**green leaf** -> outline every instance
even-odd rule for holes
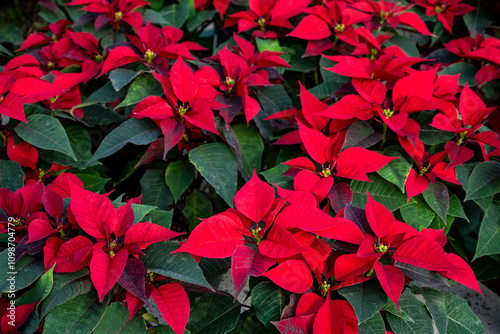
[[[478,334],[486,333],[479,318],[474,314],[465,300],[452,292],[444,291],[446,311],[448,318],[447,334],[463,333]]]
[[[374,280],[369,281],[359,284],[339,289],[339,293],[348,300],[354,309],[359,323],[361,323],[371,318],[381,309],[387,304],[387,296],[378,282]]]
[[[138,334],[146,332],[146,327],[144,321],[139,316],[135,316],[131,319],[127,308],[118,302],[114,302],[107,307],[98,325],[94,330],[93,334],[110,334],[114,333],[118,334]]]
[[[200,10],[202,11],[197,10],[195,16],[191,18],[188,22],[186,27],[189,32],[192,32],[201,26],[205,21],[209,21],[212,20],[217,11],[215,10]]]
[[[39,114],[35,114],[27,117],[28,123],[19,123],[14,129],[21,138],[34,146],[42,149],[51,150],[62,153],[67,155],[76,161],[77,160],[70,145],[69,139],[64,129],[59,120],[51,116]]]
[[[495,255],[491,256],[482,257],[474,261],[472,265],[472,268],[478,281],[486,281],[494,279],[500,278],[500,267],[498,264],[500,261],[500,255]]]
[[[165,173],[165,177],[166,183],[170,190],[174,198],[175,204],[181,196],[190,185],[195,177],[195,170],[194,166],[190,163],[186,161],[179,160],[170,163],[167,168]]]
[[[17,162],[9,160],[0,160],[0,188],[7,188],[14,192],[18,189],[24,187],[24,173],[21,167]]]
[[[96,326],[106,309],[106,304],[98,302],[97,295],[93,292],[89,292],[89,293],[75,297],[64,304],[53,308],[49,311],[45,319],[44,332],[48,333],[69,334],[90,334]]]
[[[251,294],[252,304],[255,308],[257,313],[257,318],[267,327],[269,327],[271,321],[280,321],[283,310],[289,301],[289,293],[275,285],[273,282],[266,281],[258,284],[254,287]]]
[[[474,256],[473,261],[478,258],[482,256],[496,254],[500,254],[500,206],[498,205],[492,204],[487,211],[480,226],[477,248]]]
[[[160,129],[156,125],[155,123],[147,119],[142,119],[130,118],[109,133],[103,140],[91,159],[87,163],[87,167],[95,161],[111,155],[124,147],[128,142],[136,145],[145,145],[154,141],[161,133]]]
[[[388,300],[387,303],[382,310],[385,311],[386,311],[394,315],[410,322],[414,322],[413,321],[409,315],[407,313],[400,309],[398,311],[398,309],[394,303],[390,300]]]
[[[204,277],[202,271],[192,256],[186,253],[179,253],[169,254],[180,247],[177,242],[167,241],[152,244],[144,252],[146,253],[141,258],[147,270],[188,283],[195,284],[213,290],[213,289]]]
[[[367,190],[368,190],[372,198],[383,205],[391,211],[394,211],[407,204],[407,200],[406,195],[401,192],[399,188],[385,180],[376,174],[372,173],[369,177],[369,179],[374,182],[352,181],[351,184],[351,188],[353,192],[353,201],[352,205],[358,207],[362,208],[366,205],[367,199]]]
[[[10,283],[7,279],[14,277],[15,285],[15,292],[25,288],[37,280],[44,272],[44,267],[43,262],[38,260],[36,257],[25,254],[15,263],[13,271],[8,264],[8,248],[0,254],[0,276],[0,291],[5,292],[10,291]]]
[[[173,210],[166,211],[162,210],[153,210],[150,215],[150,219],[149,220],[153,223],[164,227],[170,229],[172,222],[173,214]]]
[[[475,87],[476,85],[475,76],[478,70],[472,64],[465,62],[457,62],[459,63],[452,64],[446,67],[437,74],[440,75],[453,75],[460,74],[459,79],[459,85],[464,87],[466,83],[470,87]]]
[[[483,9],[478,6],[473,10],[469,12],[463,17],[465,25],[466,25],[472,38],[476,38],[477,33],[481,35],[484,31],[493,21],[489,12]]]
[[[383,45],[387,47],[390,46],[395,45],[402,49],[407,56],[412,57],[420,57],[420,53],[416,46],[416,41],[406,37],[402,36],[395,35],[385,42]]]
[[[405,312],[410,315],[413,321],[409,321],[393,315],[389,313],[387,315],[387,319],[392,329],[395,334],[405,334],[409,333],[422,334],[426,334],[433,333],[432,319],[426,309],[425,305],[413,295],[409,293],[404,293],[400,296],[399,303],[400,308]]]
[[[143,193],[142,202],[147,205],[155,206],[162,210],[167,210],[168,206],[173,203],[173,198],[171,193],[165,182],[165,174],[164,170],[158,169],[147,169],[140,181]]]
[[[148,328],[149,329],[145,332],[148,334],[176,334],[172,328],[170,326],[166,325],[162,325],[158,326],[155,326]],[[190,333],[186,328],[185,331],[184,330],[183,334],[190,334]]]
[[[434,116],[434,113],[423,111],[417,113],[415,120],[420,124],[421,129],[419,137],[425,145],[434,145],[438,144],[445,143],[450,139],[455,137],[454,133],[443,131],[430,126],[429,124],[431,124]]]
[[[445,297],[443,293],[439,291],[429,288],[425,288],[413,287],[412,290],[415,288],[416,292],[424,297],[425,303],[435,323],[439,333],[446,333],[448,322],[448,318],[446,310],[445,301]]]
[[[141,74],[141,71],[137,72],[137,71],[119,68],[112,70],[109,74],[109,78],[113,87],[117,92],[120,90],[133,80],[139,75]]]
[[[134,202],[131,206],[133,210],[134,214],[134,220],[133,224],[135,224],[143,220],[145,216],[154,210],[159,209],[155,206],[153,206],[141,204],[134,204]]]
[[[84,188],[87,190],[98,193],[103,190],[106,183],[110,181],[112,179],[110,178],[103,178],[99,176],[88,174],[75,174],[84,184]]]
[[[423,193],[423,197],[432,210],[445,222],[448,214],[450,204],[450,200],[448,190],[446,186],[442,183],[437,181],[433,184],[429,182],[428,187]]]
[[[119,104],[116,108],[137,104],[145,98],[149,96],[162,96],[164,92],[161,84],[154,78],[152,74],[148,73],[145,73],[138,76],[131,85],[128,90],[126,98]]]
[[[381,176],[388,181],[395,185],[404,193],[405,191],[405,184],[408,176],[412,167],[405,159],[396,152],[387,152],[386,155],[389,156],[395,156],[399,158],[394,160],[393,160],[376,172]]]
[[[395,261],[394,266],[399,267],[406,276],[416,281],[426,284],[431,285],[442,284],[448,285],[444,277],[439,274],[439,273],[408,264]]]
[[[252,176],[253,170],[260,172],[262,161],[262,155],[264,151],[264,145],[261,137],[257,129],[253,125],[248,126],[244,124],[239,124],[231,127],[238,140],[241,152],[241,161],[243,169],[249,178]]]
[[[49,151],[42,150],[39,152],[41,158],[50,163],[58,163],[65,166],[73,166],[79,168],[84,168],[87,161],[91,156],[90,150],[92,145],[90,136],[88,130],[84,129],[79,123],[72,123],[64,126],[73,152],[76,158],[76,161],[65,154],[51,150]]]
[[[435,216],[435,214],[422,198],[416,197],[414,203],[410,203],[400,208],[401,214],[405,222],[419,231],[429,226],[433,220]]]
[[[40,312],[40,317],[44,318],[47,313],[53,308],[63,304],[77,296],[85,294],[90,291],[91,287],[93,286],[90,277],[88,267],[79,271],[70,273],[56,273],[53,278],[53,287],[49,294],[41,305]]]
[[[124,91],[118,91],[113,87],[112,82],[108,82],[100,88],[96,90],[81,104],[73,107],[72,110],[84,106],[89,106],[93,104],[102,103],[110,103],[115,101],[123,95]]]
[[[288,95],[282,85],[275,85],[270,87],[265,87],[260,90],[257,96],[261,107],[261,109],[254,119],[259,130],[263,138],[268,141],[271,141],[275,139],[275,135],[271,125],[272,121],[263,119],[277,112],[288,109],[293,106],[292,100]]]
[[[467,216],[464,211],[462,204],[460,200],[456,195],[452,193],[450,196],[450,203],[448,215],[465,219],[465,220],[469,221],[468,217]]]
[[[88,126],[93,127],[99,125],[104,125],[119,122],[123,122],[126,118],[122,115],[114,111],[109,108],[98,105],[93,105],[83,108],[84,114],[83,119],[79,121]]]
[[[183,4],[179,5],[177,4],[173,4],[162,9],[160,12],[168,23],[173,26],[178,28],[182,27],[189,17],[189,7]]]
[[[361,147],[366,148],[372,146],[378,142],[382,139],[382,135],[375,132],[373,128],[367,123],[362,121],[358,121],[351,125],[347,130],[344,143],[342,147],[342,150],[352,147]]]
[[[42,301],[48,296],[52,289],[53,285],[53,272],[54,266],[42,275],[36,282],[35,286],[30,290],[22,294],[16,301],[19,305],[29,304]]]
[[[199,265],[202,270],[204,275],[208,282],[213,284],[217,278],[228,271],[231,267],[231,257],[228,257],[219,259],[215,258],[212,259],[208,258],[203,258],[199,261]]]
[[[358,330],[359,330],[359,334],[386,334],[386,330],[383,318],[379,312],[377,312],[376,314],[369,319],[359,325]]]
[[[237,172],[238,164],[232,152],[228,146],[224,144],[216,142],[202,145],[194,149],[189,152],[189,159],[204,178],[214,187],[216,191],[231,208],[233,206],[234,197],[236,193],[237,179]]]
[[[193,192],[186,197],[186,205],[182,211],[182,212],[190,222],[190,230],[192,230],[201,222],[198,218],[207,218],[213,215],[213,211],[212,204],[208,198],[204,194],[200,192],[196,189],[194,189]]]
[[[319,65],[320,69],[321,76],[324,82],[329,82],[329,85],[338,87],[331,91],[326,95],[329,96],[338,88],[345,83],[349,82],[350,78],[338,74],[331,71],[327,70],[327,68],[331,68],[337,64],[337,63],[324,57],[320,57]],[[311,94],[315,88],[310,90]]]
[[[189,319],[187,325],[187,329],[193,334],[225,334],[232,330],[236,325],[238,321],[240,313],[240,307],[239,303],[233,303],[232,298],[228,296],[224,296],[212,294],[205,294],[192,305]]]
[[[491,160],[479,163],[473,170],[470,176],[466,193],[465,201],[470,200],[481,198],[493,195],[499,192],[500,186],[500,162]]]
[[[272,185],[276,184],[278,186],[287,189],[293,189],[293,177],[283,176],[283,175],[289,168],[289,166],[283,164],[279,164],[274,167],[260,173],[262,175],[263,175],[267,182]]]

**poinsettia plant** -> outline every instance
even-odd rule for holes
[[[500,119],[498,86],[500,77],[498,18],[492,14],[495,1],[443,0],[412,0],[396,2],[377,0],[296,1],[276,0],[229,1],[120,0],[18,1],[0,17],[3,33],[0,39],[0,134],[2,155],[0,161],[0,327],[2,333],[68,332],[101,333],[329,333],[485,333],[480,320],[450,286],[458,283],[481,295],[489,281],[500,278],[498,219],[500,212]]]

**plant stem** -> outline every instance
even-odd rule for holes
[[[383,130],[381,144],[380,142],[379,149],[382,150],[383,150],[383,147],[386,141],[387,128],[387,124],[385,123],[383,123]]]

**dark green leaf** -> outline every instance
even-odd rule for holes
[[[173,214],[173,210],[166,211],[162,210],[155,210],[153,211],[152,211],[148,220],[155,224],[165,227],[170,229],[172,222]]]
[[[192,334],[225,334],[232,330],[236,325],[238,321],[240,313],[240,307],[238,303],[233,303],[233,302],[231,297],[211,294],[206,294],[197,300],[193,306],[192,304],[190,316],[188,321],[187,328]]]
[[[212,290],[212,288],[203,275],[202,271],[192,256],[186,253],[181,253],[169,254],[180,247],[177,242],[165,241],[164,242],[156,243],[150,246],[144,251],[146,253],[141,258],[147,270],[188,283],[194,284],[205,287]]]
[[[216,279],[222,275],[222,274],[226,273],[231,266],[231,257],[219,259],[200,258],[199,265],[203,272],[206,278],[210,283],[214,283]]]
[[[379,312],[377,312],[374,316],[359,325],[358,330],[359,330],[359,334],[386,334],[386,330],[383,318]]]
[[[473,10],[464,15],[463,19],[466,26],[469,31],[470,37],[475,38],[477,34],[482,35],[484,31],[493,21],[490,13],[484,9],[483,9],[478,6]]]
[[[102,177],[89,174],[75,174],[84,184],[84,188],[87,190],[98,193],[102,190],[103,190],[106,183],[110,180],[112,179],[108,178],[102,178]]]
[[[39,278],[36,282],[35,286],[30,290],[22,294],[16,301],[20,305],[29,304],[42,301],[48,296],[51,291],[53,287],[53,272],[54,266],[53,266]]]
[[[175,204],[180,197],[185,191],[193,181],[195,174],[195,170],[194,166],[190,163],[186,161],[178,160],[170,163],[167,168],[165,173],[165,177],[166,183],[170,190],[174,198]]]
[[[127,96],[116,108],[137,104],[145,98],[149,96],[159,96],[163,95],[163,88],[161,84],[154,78],[152,74],[148,73],[145,73],[138,76],[131,85],[128,90]]]
[[[429,226],[433,220],[435,216],[434,212],[429,207],[422,198],[416,197],[414,203],[410,203],[400,208],[401,214],[405,222],[419,231]]]
[[[395,334],[405,334],[409,333],[422,334],[426,334],[433,333],[432,319],[426,309],[425,305],[413,295],[409,293],[405,293],[400,296],[399,303],[400,308],[408,314],[410,315],[413,321],[409,321],[393,315],[389,313],[387,316],[391,328]]]
[[[452,193],[450,196],[450,203],[448,215],[465,219],[465,220],[469,221],[468,217],[467,216],[464,211],[462,204],[460,200],[456,195]]]
[[[430,126],[429,124],[431,124],[434,116],[434,113],[424,111],[420,111],[417,115],[415,119],[420,125],[421,129],[419,137],[425,145],[434,145],[438,144],[445,143],[456,135],[454,133],[443,131]]]
[[[479,163],[473,170],[470,176],[466,193],[465,201],[473,199],[476,199],[493,195],[499,192],[500,186],[500,162],[491,160]]]
[[[211,143],[197,147],[189,152],[189,159],[204,178],[214,187],[216,191],[225,201],[229,206],[233,206],[234,197],[236,193],[237,179],[237,172],[238,164],[233,154],[227,145],[220,143]]]
[[[155,206],[162,210],[166,210],[173,201],[172,195],[165,182],[165,174],[164,170],[158,169],[147,169],[140,181],[143,193],[142,202],[147,205]]]
[[[180,5],[176,4],[171,5],[163,8],[160,12],[169,24],[175,27],[180,28],[182,27],[189,17],[189,7],[182,3]]]
[[[475,87],[476,85],[475,76],[478,70],[472,64],[465,62],[457,62],[459,63],[452,64],[446,67],[437,74],[440,75],[453,75],[460,74],[459,79],[459,85],[464,87],[466,83],[470,87]]]
[[[388,300],[387,303],[382,310],[390,313],[394,315],[410,322],[414,322],[413,321],[409,315],[407,313],[400,309],[398,311],[398,309],[394,303],[390,300]]]
[[[434,271],[432,271],[418,267],[408,264],[396,261],[393,265],[401,269],[404,274],[408,277],[414,280],[425,284],[432,285],[447,285],[446,280],[441,275]]]
[[[58,163],[65,166],[73,166],[79,168],[84,168],[87,160],[91,157],[91,139],[87,130],[77,123],[72,123],[64,126],[73,152],[76,158],[76,161],[64,154],[54,151],[49,151],[41,150],[39,153],[41,158],[50,163]]]
[[[135,316],[131,319],[127,308],[118,302],[114,302],[107,307],[98,325],[94,330],[93,334],[111,334],[115,333],[126,334],[138,334],[146,332],[146,327],[144,321],[139,316]]]
[[[186,205],[182,211],[182,212],[190,222],[190,229],[192,230],[201,222],[198,218],[207,218],[213,215],[213,210],[212,205],[209,199],[202,193],[195,189],[194,188],[193,192],[186,197]]]
[[[85,106],[89,106],[93,104],[102,103],[110,103],[115,101],[123,95],[123,91],[119,91],[115,90],[111,82],[108,82],[103,86],[95,91],[80,105],[73,107],[73,109],[79,108]]]
[[[0,291],[5,292],[10,290],[10,285],[11,281],[6,280],[14,276],[15,287],[15,291],[18,291],[28,286],[38,279],[44,272],[44,267],[43,262],[38,260],[36,257],[25,254],[15,263],[14,270],[11,270],[8,263],[8,251],[6,248],[0,255],[0,277]]]
[[[271,126],[272,121],[263,119],[277,112],[288,109],[293,105],[291,98],[289,97],[282,85],[276,85],[274,86],[262,88],[257,96],[261,107],[261,109],[254,119],[261,134],[264,139],[271,141],[275,139],[275,135]]]
[[[90,334],[96,326],[104,313],[106,309],[106,304],[98,302],[97,295],[93,292],[86,293],[88,294],[78,296],[59,306],[52,308],[48,313],[45,319],[44,332],[48,333],[69,334]]]
[[[353,192],[353,200],[352,205],[358,207],[363,208],[367,201],[367,190],[368,190],[372,198],[383,205],[391,211],[394,211],[407,204],[407,200],[406,195],[401,192],[399,188],[385,180],[376,174],[371,173],[369,177],[372,182],[354,181],[351,182],[351,188]]]
[[[161,133],[160,129],[156,125],[155,123],[147,119],[142,119],[130,118],[109,133],[103,140],[93,156],[87,163],[87,167],[95,161],[109,156],[118,151],[128,143],[132,143],[136,145],[145,145],[154,141]]]
[[[76,158],[71,147],[68,137],[64,129],[59,120],[51,116],[38,114],[27,116],[28,123],[19,123],[14,129],[19,136],[24,140],[36,147],[43,149],[56,151],[67,155],[76,161]]]
[[[435,323],[439,333],[445,334],[446,332],[448,322],[448,318],[446,310],[445,301],[445,297],[443,293],[439,291],[429,288],[420,288],[416,287],[416,292],[420,294],[424,297],[425,303]]]
[[[289,168],[289,166],[283,164],[279,164],[274,167],[265,171],[259,173],[264,176],[265,180],[272,185],[276,184],[278,186],[287,189],[293,189],[293,177],[283,176],[283,175]]]
[[[197,10],[195,16],[191,18],[188,22],[186,28],[187,26],[188,31],[191,32],[195,30],[202,25],[205,21],[209,21],[213,18],[217,11],[215,10]]]
[[[273,282],[266,281],[258,284],[252,289],[251,298],[252,296],[252,304],[256,310],[258,319],[267,327],[269,327],[271,321],[280,321],[283,310],[289,301],[289,293],[275,285]]]
[[[435,181],[437,182],[433,183],[429,183],[427,189],[423,192],[423,196],[425,200],[432,210],[445,222],[447,217],[450,203],[449,193],[447,187],[443,183]]]
[[[152,211],[158,208],[155,206],[148,205],[142,204],[138,204],[132,203],[131,206],[133,210],[134,214],[134,221],[133,223],[135,224],[143,220],[144,217]]]
[[[383,167],[377,171],[378,174],[388,181],[395,185],[404,193],[405,191],[405,184],[408,176],[412,167],[405,159],[396,152],[391,151],[384,154],[388,156],[398,157],[398,159],[393,160]]]
[[[448,318],[447,334],[463,333],[466,334],[481,334],[486,333],[479,318],[474,314],[465,300],[452,292],[444,291],[446,311]]]
[[[348,300],[354,309],[358,319],[358,323],[361,323],[373,317],[387,302],[387,296],[378,282],[374,280],[371,280],[360,284],[339,289],[339,293]]]
[[[83,119],[80,121],[84,124],[90,127],[93,127],[97,125],[102,125],[119,122],[123,122],[126,118],[122,115],[114,111],[109,109],[109,108],[98,105],[91,105],[83,108],[84,114]]]
[[[111,82],[112,85],[117,92],[127,85],[129,83],[135,78],[142,73],[141,72],[141,71],[138,72],[131,70],[119,68],[112,70],[109,74],[109,78]]]
[[[366,148],[372,146],[378,142],[382,139],[382,135],[375,132],[371,126],[367,123],[362,121],[358,121],[350,126],[347,131],[344,143],[342,147],[342,150],[352,147],[359,147]]]
[[[257,129],[252,126],[248,126],[244,124],[239,124],[232,127],[232,131],[233,130],[238,140],[241,152],[241,161],[243,169],[246,173],[248,177],[252,177],[253,170],[260,171],[262,162],[261,164],[262,155],[264,151],[264,145],[261,137]]]
[[[385,47],[395,45],[402,49],[407,56],[412,57],[420,57],[420,53],[416,46],[416,41],[406,37],[396,35],[387,40],[384,44]]]
[[[500,206],[492,204],[486,213],[480,226],[477,248],[474,256],[473,261],[478,258],[482,256],[496,254],[500,254]]]
[[[0,160],[0,188],[7,188],[14,192],[18,189],[24,187],[24,173],[21,167],[17,162],[9,160]]]
[[[57,273],[54,275],[53,286],[51,291],[41,305],[40,314],[42,319],[53,307],[63,304],[79,295],[85,294],[90,291],[92,284],[89,274],[89,270],[86,268],[73,273]]]

